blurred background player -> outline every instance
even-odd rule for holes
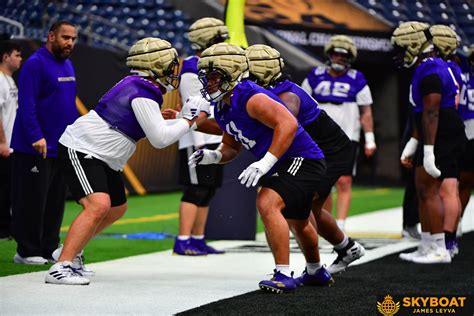
[[[222,43],[212,46],[203,52],[198,66],[206,97],[217,103],[215,107],[215,120],[224,132],[223,140],[217,150],[198,150],[190,158],[190,165],[224,163],[233,159],[238,153],[242,146],[253,153],[259,160],[249,165],[238,178],[245,187],[256,186],[262,176],[269,175],[261,180],[262,187],[257,196],[257,208],[265,227],[266,234],[275,262],[273,278],[259,282],[260,289],[278,293],[294,291],[299,283],[307,285],[328,285],[333,283],[332,277],[320,263],[317,234],[315,229],[308,219],[311,209],[312,197],[326,170],[323,153],[302,128],[276,95],[248,80],[241,81],[248,69],[248,63],[243,50],[238,46]],[[289,226],[291,226],[308,264],[298,283],[293,279],[289,259]]]
[[[422,264],[451,263],[451,257],[446,248],[444,230],[444,205],[440,194],[441,186],[443,179],[458,177],[458,172],[457,160],[465,142],[464,128],[461,120],[455,109],[457,90],[456,82],[446,62],[440,58],[436,57],[428,24],[417,22],[407,22],[402,24],[393,32],[392,43],[395,47],[396,63],[407,68],[416,67],[412,79],[410,89],[410,98],[414,106],[416,129],[413,137],[419,140],[416,147],[406,151],[403,164],[411,164],[412,157],[416,153],[414,161],[416,187],[418,196],[420,220],[422,228],[422,237],[420,245],[415,252],[400,254],[400,259]]]
[[[222,140],[222,136],[206,134],[196,131],[190,131],[181,138],[179,142],[180,168],[180,184],[185,186],[179,209],[179,231],[173,249],[174,253],[180,255],[195,255],[220,254],[225,252],[207,245],[204,238],[205,227],[209,209],[209,204],[217,189],[222,184],[223,170],[222,165],[198,165],[191,168],[188,164],[188,159],[194,151],[201,148],[216,149]],[[228,38],[228,29],[221,20],[207,17],[198,20],[191,25],[189,29],[188,38],[197,54],[186,58],[183,62],[179,91],[183,103],[192,96],[201,97],[202,84],[199,80],[197,64],[202,51],[214,44],[222,42]],[[211,118],[213,115],[213,109],[211,105]]]
[[[338,227],[336,222],[330,213],[323,209],[323,204],[339,177],[352,169],[352,148],[350,140],[341,128],[327,115],[325,111],[318,108],[318,103],[302,88],[288,79],[283,73],[284,62],[277,50],[269,46],[257,44],[247,48],[246,53],[249,63],[249,79],[277,95],[285,104],[301,125],[323,151],[327,167],[326,172],[316,191],[312,204],[312,214],[310,218],[319,234],[327,240],[334,246],[338,256],[332,265],[328,267],[328,271],[332,274],[342,271],[352,262],[364,255],[365,250],[361,245],[350,238]]]
[[[11,165],[10,155],[12,151],[10,146],[12,131],[18,105],[18,89],[11,75],[19,69],[22,61],[21,53],[21,49],[19,45],[10,41],[5,40],[0,42],[0,240],[11,238],[11,222],[10,183]]]
[[[340,177],[336,184],[337,193],[336,208],[336,220],[340,228],[344,229],[350,206],[352,193],[352,178],[355,174],[358,153],[361,124],[365,137],[365,155],[370,158],[376,150],[371,106],[373,102],[370,89],[363,74],[355,69],[351,69],[351,65],[357,57],[357,49],[352,40],[344,35],[337,35],[332,37],[326,45],[324,50],[329,62],[329,67],[317,67],[311,70],[301,86],[319,103],[319,107],[324,110],[342,129],[353,143],[353,151],[352,156],[353,168]],[[332,200],[330,195],[325,209],[332,211]]]
[[[461,88],[460,100],[458,110],[459,113],[464,122],[466,135],[468,140],[465,150],[461,156],[460,167],[460,181],[459,188],[463,214],[471,196],[472,189],[474,186],[474,44],[470,46],[468,58],[468,70],[465,74],[465,79]],[[460,222],[458,228],[458,235],[462,233]]]
[[[14,150],[12,157],[12,200],[12,221],[13,235],[17,244],[17,252],[12,260],[16,263],[29,264],[46,264],[59,244],[60,238],[59,234],[64,212],[66,195],[66,186],[57,156],[58,140],[68,125],[72,124],[78,116],[76,105],[76,82],[75,71],[69,58],[76,44],[77,32],[75,25],[67,21],[57,21],[50,27],[45,45],[32,54],[24,64],[20,72],[18,84],[19,92],[18,99],[19,105],[13,129],[11,146]]]
[[[164,120],[161,114],[161,106],[163,102],[163,94],[177,88],[179,84],[179,65],[177,52],[169,42],[156,38],[145,38],[135,43],[130,49],[127,60],[127,66],[131,68],[132,74],[124,78],[109,90],[100,100],[96,108],[69,125],[60,139],[59,156],[68,185],[74,197],[82,206],[83,210],[75,219],[70,227],[56,263],[49,270],[46,275],[45,283],[76,285],[86,285],[90,282],[80,271],[82,262],[77,260],[78,255],[93,236],[97,234],[120,218],[127,211],[127,203],[121,173],[125,164],[135,151],[137,142],[145,136],[154,147],[163,148],[175,142],[189,130],[200,110],[200,103],[187,103],[183,106],[181,118],[173,120]]]

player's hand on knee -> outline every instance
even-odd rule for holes
[[[222,158],[222,153],[218,150],[198,149],[200,150],[195,151],[189,158],[188,160],[188,164],[190,167],[194,167],[199,164],[202,165],[216,164],[219,163]]]
[[[241,184],[246,186],[247,188],[251,186],[256,186],[260,178],[268,172],[279,159],[269,152],[267,152],[265,156],[260,160],[251,164],[242,172],[238,178]]]
[[[441,171],[437,168],[435,164],[434,147],[433,145],[424,145],[423,150],[424,148],[424,151],[423,166],[426,172],[434,178],[438,178],[441,174]]]

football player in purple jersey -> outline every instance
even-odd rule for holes
[[[451,256],[446,247],[444,229],[445,208],[440,193],[442,183],[444,179],[459,178],[458,158],[465,144],[465,137],[463,124],[456,110],[456,103],[457,87],[455,79],[447,63],[435,55],[432,39],[428,24],[413,21],[403,23],[393,32],[392,43],[395,48],[395,62],[408,68],[415,67],[410,88],[410,102],[414,105],[413,110],[415,114],[415,130],[414,137],[409,142],[402,153],[402,164],[409,165],[413,163],[415,167],[415,180],[419,203],[419,210],[422,233],[421,244],[415,252],[399,254],[401,259],[421,264],[446,263],[451,263]]]
[[[332,37],[326,45],[324,50],[329,62],[329,67],[321,66],[312,69],[301,85],[319,104],[320,108],[326,111],[329,116],[342,128],[352,142],[353,150],[352,156],[353,168],[344,173],[336,183],[337,194],[336,209],[337,224],[343,229],[350,208],[352,189],[352,178],[356,172],[357,159],[359,147],[361,125],[364,132],[365,140],[364,152],[367,157],[371,157],[376,151],[372,113],[372,97],[370,89],[362,72],[351,68],[351,65],[357,57],[357,48],[350,37],[343,35],[337,35]],[[330,195],[324,208],[332,211],[332,200]]]
[[[256,202],[259,213],[264,224],[266,234],[275,262],[273,278],[261,281],[259,285],[260,289],[278,293],[294,291],[299,283],[307,285],[331,285],[333,280],[329,272],[321,265],[319,255],[317,233],[313,225],[308,220],[313,195],[326,170],[323,153],[276,95],[248,80],[241,81],[248,68],[248,63],[244,50],[237,46],[223,43],[211,46],[203,52],[198,64],[203,85],[203,94],[207,99],[216,103],[214,109],[215,121],[224,132],[223,140],[217,150],[199,149],[189,159],[189,165],[225,163],[234,158],[243,147],[253,153],[258,160],[247,167],[239,177],[240,182],[247,187],[261,185]],[[307,262],[305,272],[297,281],[292,276],[289,259],[289,229],[290,225],[298,239]]]
[[[130,48],[126,65],[131,68],[132,74],[124,78],[108,91],[99,101],[97,107],[67,127],[59,140],[59,156],[64,174],[70,190],[76,201],[82,205],[83,209],[72,223],[65,239],[64,246],[52,254],[57,261],[47,272],[45,282],[53,284],[88,285],[90,280],[84,276],[82,250],[91,238],[120,218],[127,210],[125,190],[121,177],[121,170],[134,152],[138,141],[146,137],[155,148],[163,148],[175,142],[183,135],[196,126],[197,119],[206,119],[208,114],[200,113],[201,102],[187,102],[183,107],[180,118],[173,120],[166,120],[162,117],[161,108],[163,101],[163,94],[177,88],[179,84],[179,67],[177,51],[167,41],[150,37],[138,41]]]

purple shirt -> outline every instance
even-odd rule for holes
[[[234,89],[232,93],[230,106],[221,102],[214,108],[216,122],[226,132],[231,135],[247,149],[260,159],[266,154],[272,142],[274,130],[249,116],[246,109],[247,102],[253,95],[261,93],[266,95],[278,102],[284,107],[283,103],[277,96],[265,89],[250,81],[246,80],[238,84]],[[291,158],[298,157],[313,159],[319,159],[324,158],[324,154],[298,123],[298,128],[294,140],[288,149],[280,159],[279,161],[283,161]]]
[[[319,116],[320,112],[317,101],[310,96],[306,91],[299,86],[293,82],[288,80],[283,81],[279,82],[273,87],[269,87],[268,90],[272,92],[277,96],[285,92],[290,92],[295,94],[299,97],[300,101],[300,106],[297,118],[298,122],[304,127],[311,123]]]
[[[420,81],[424,78],[431,75],[437,75],[440,79],[442,83],[442,96],[440,105],[440,109],[445,108],[455,108],[455,98],[457,94],[457,88],[454,76],[447,63],[439,57],[430,57],[423,60],[417,67],[414,72],[411,83],[411,99],[415,107],[414,112],[423,112],[423,97],[420,92],[419,87]]]
[[[57,157],[57,151],[58,141],[67,126],[73,123],[79,117],[75,102],[76,94],[76,82],[74,69],[70,60],[58,59],[48,51],[46,47],[41,47],[27,59],[21,68],[18,85],[19,92],[18,99],[19,105],[13,129],[11,146],[15,151],[28,154],[40,155],[31,145],[44,137],[47,143],[47,157]]]
[[[357,102],[357,94],[368,84],[364,76],[361,72],[354,69],[350,69],[342,75],[337,77],[332,77],[329,73],[327,67],[316,67],[311,70],[307,77],[308,82],[312,90],[311,96],[320,103],[326,103],[341,104],[345,102]]]
[[[136,142],[142,138],[146,137],[145,133],[137,120],[131,106],[132,100],[136,98],[147,98],[156,101],[160,107],[163,102],[163,98],[160,90],[155,84],[142,77],[133,75],[126,77],[120,81],[105,94],[100,100],[95,109],[99,116],[107,122],[110,126]]]

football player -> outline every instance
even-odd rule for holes
[[[321,109],[325,110],[330,117],[341,127],[353,143],[352,163],[353,168],[340,177],[336,184],[337,193],[336,212],[337,223],[343,230],[350,206],[352,189],[352,178],[355,174],[358,153],[361,124],[365,138],[365,156],[370,157],[375,153],[376,147],[373,125],[372,110],[372,97],[370,89],[364,76],[361,72],[351,68],[351,65],[357,57],[357,49],[352,40],[344,35],[337,35],[332,37],[326,45],[324,51],[329,63],[329,67],[317,67],[311,70],[301,86],[318,102]],[[330,195],[325,209],[332,210],[332,200]]]

